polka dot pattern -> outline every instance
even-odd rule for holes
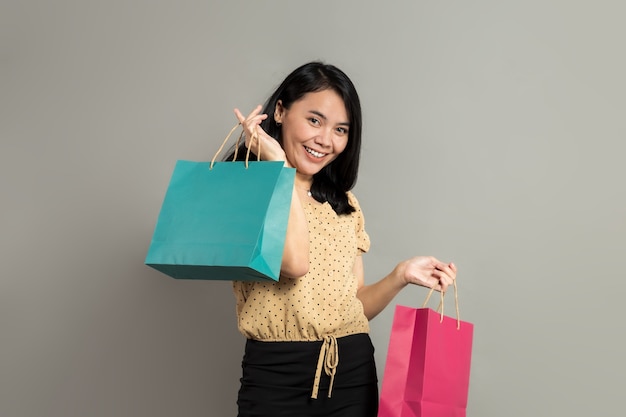
[[[349,201],[356,211],[348,215],[338,216],[328,203],[305,203],[304,208],[309,227],[310,251],[309,256],[310,268],[306,275],[298,279],[282,279],[278,282],[233,282],[237,308],[238,325],[241,333],[248,338],[266,341],[310,341],[321,340],[326,336],[342,337],[351,334],[369,332],[369,325],[361,303],[356,297],[357,283],[353,270],[355,258],[370,249],[370,240],[364,228],[364,218],[357,200],[352,193],[348,192]]]

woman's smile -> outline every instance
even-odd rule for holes
[[[306,146],[304,146],[305,149],[308,153],[316,158],[322,158],[327,155],[325,154],[327,153],[322,153],[314,150]]]

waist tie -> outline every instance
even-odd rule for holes
[[[327,375],[330,376],[330,382],[328,394],[329,399],[331,396],[336,370],[339,360],[337,340],[334,336],[325,336],[321,347],[317,366],[311,398],[317,399],[319,389],[322,367]]]

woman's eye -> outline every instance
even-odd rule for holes
[[[338,127],[337,130],[338,133],[342,135],[346,135],[348,132],[348,130],[347,129],[342,127]]]
[[[310,118],[310,122],[315,125],[319,125],[320,123],[319,119],[315,118]]]

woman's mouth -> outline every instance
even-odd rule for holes
[[[318,152],[308,147],[304,146],[306,152],[317,158],[321,158],[325,156],[327,154]]]

